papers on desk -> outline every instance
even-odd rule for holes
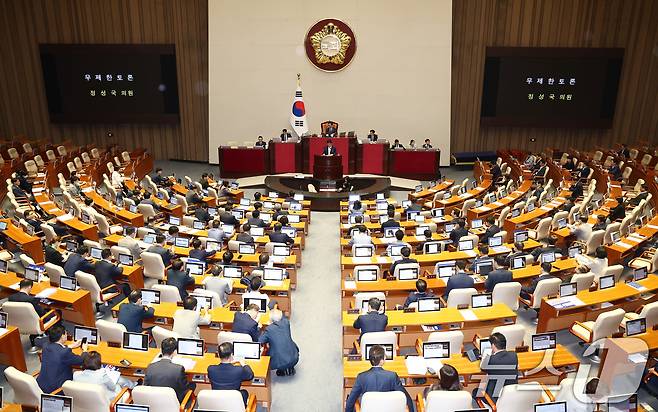
[[[344,289],[349,290],[356,290],[356,281],[350,281],[346,280],[345,282],[344,280]]]
[[[420,356],[408,356],[405,360],[405,364],[410,375],[424,375],[428,374],[428,368],[431,368],[436,373],[440,370],[443,365],[440,359],[425,359]]]
[[[658,226],[650,224],[647,224],[647,227],[654,230],[658,230]]]
[[[0,328],[0,336],[4,336],[8,331],[8,329],[6,328]]]
[[[568,297],[551,299],[546,302],[556,309],[564,309],[577,306],[583,306],[584,302],[575,296],[570,296]]]
[[[283,281],[281,280],[269,280],[265,281],[266,286],[276,287],[280,287],[283,285]]]
[[[196,361],[189,358],[182,357],[178,356],[174,356],[172,359],[172,363],[177,364],[183,366],[186,371],[193,369],[196,364]]]
[[[544,206],[540,207],[540,209],[546,211],[551,211],[549,210],[553,209],[547,206]]]
[[[637,233],[632,233],[634,234],[630,234],[627,238],[635,241],[640,242],[644,241],[647,238]]]
[[[67,214],[62,215],[57,217],[57,220],[64,222],[69,220],[74,219],[74,216],[67,213]]]
[[[36,295],[37,298],[46,298],[50,296],[57,291],[57,288],[53,287],[48,287]]]
[[[479,319],[478,318],[472,310],[468,309],[464,309],[459,311],[465,320],[472,321],[476,321]]]
[[[33,188],[32,192],[35,194],[36,194],[40,193],[44,191],[44,188]]]
[[[630,244],[620,241],[619,241],[615,243],[615,247],[616,246],[623,248],[630,248],[634,247]]]
[[[352,261],[355,263],[371,263],[372,261],[371,257],[352,257]]]
[[[637,282],[628,282],[627,285],[639,291],[644,291],[648,289]]]

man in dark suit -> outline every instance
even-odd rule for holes
[[[409,263],[417,263],[417,260],[409,257],[411,253],[411,249],[410,248],[405,246],[401,250],[401,252],[402,258],[398,260],[394,261],[390,268],[390,273],[393,274],[395,273],[395,268],[398,264]]]
[[[39,299],[30,295],[33,285],[33,281],[28,279],[22,279],[19,283],[19,291],[9,296],[7,301],[14,302],[22,302],[31,304],[39,317],[41,317],[48,311],[39,305]],[[30,353],[36,353],[38,350],[35,345],[36,339],[39,336],[30,334],[29,337],[31,345]]]
[[[606,230],[607,227],[606,216],[602,215],[596,215],[597,221],[592,227],[592,231],[605,230]]]
[[[580,169],[579,170],[579,176],[577,176],[581,179],[585,179],[589,177],[590,169],[591,171],[590,167],[583,163]]]
[[[203,222],[207,224],[212,218],[209,213],[208,210],[208,205],[204,203],[203,202],[195,211],[195,216],[198,220]]]
[[[546,172],[547,168],[546,163],[545,165],[544,161],[540,160],[537,164],[539,166],[537,170],[535,171],[533,176],[536,177],[543,177]]]
[[[144,381],[144,386],[171,387],[175,392],[180,403],[183,399],[187,391],[195,389],[196,384],[188,381],[183,366],[173,363],[172,358],[177,348],[177,340],[171,337],[163,340],[161,344],[161,357],[159,361],[150,364],[146,370]]]
[[[269,236],[270,242],[284,243],[288,245],[294,245],[294,239],[289,236],[285,233],[281,233],[282,227],[281,223],[277,222],[274,226],[274,231]]]
[[[64,259],[62,254],[55,246],[56,241],[54,240],[50,243],[46,243],[45,248],[44,246],[45,258],[46,262],[59,266],[63,268],[65,263],[64,264]]]
[[[336,128],[333,124],[329,124],[326,130],[325,136],[328,137],[335,137],[337,133],[337,129]]]
[[[287,129],[282,129],[282,133],[280,135],[281,141],[284,142],[291,138],[292,138],[291,133],[286,130]]]
[[[390,149],[395,150],[405,150],[405,147],[400,143],[399,139],[394,139],[394,142]]]
[[[502,177],[502,172],[500,167],[497,163],[493,163],[492,167],[490,168],[490,172],[492,176],[493,181],[495,181]]]
[[[539,282],[543,280],[555,278],[551,275],[552,263],[541,263],[542,273],[537,277],[533,278],[530,285],[526,286],[523,286],[520,295],[523,299],[529,299],[530,295],[534,294]]]
[[[191,243],[192,249],[189,253],[189,258],[196,259],[202,262],[206,262],[208,258],[214,256],[216,252],[214,250],[208,251],[201,248],[202,244],[200,238],[194,238]]]
[[[456,265],[457,269],[457,273],[449,278],[444,295],[444,299],[448,299],[450,292],[455,289],[459,289],[474,288],[474,281],[472,277],[467,274],[464,270],[466,265],[464,260],[457,260]]]
[[[257,139],[257,142],[255,143],[255,147],[259,147],[266,148],[267,143],[263,140],[263,136],[261,135],[259,135]]]
[[[76,253],[72,253],[68,258],[64,266],[64,270],[66,275],[71,277],[75,277],[75,272],[79,270],[90,274],[94,272],[94,267],[92,263],[88,260],[89,256],[89,249],[85,244],[81,244],[76,248]]]
[[[164,266],[169,266],[171,261],[175,256],[173,252],[169,249],[165,248],[166,241],[166,237],[162,234],[158,234],[155,239],[156,243],[150,246],[146,251],[150,253],[155,253],[161,256]]]
[[[495,401],[499,396],[504,386],[518,383],[518,358],[516,352],[506,351],[506,339],[504,335],[498,332],[492,334],[489,338],[491,343],[492,353],[488,356],[483,356],[480,367],[482,371],[486,373],[487,379],[486,393]]]
[[[608,216],[611,222],[613,222],[617,220],[620,220],[624,218],[626,213],[625,206],[625,201],[623,197],[619,197],[615,200],[617,200],[617,205],[613,208],[610,211],[609,216]]]
[[[156,168],[155,173],[152,177],[151,179],[157,186],[161,186],[164,185],[167,180],[167,179],[163,174],[163,169],[161,168]]]
[[[388,220],[387,220],[381,224],[381,229],[396,227],[400,227],[400,223],[394,219],[395,215],[395,208],[391,208],[387,210],[387,214]]]
[[[119,283],[118,281],[124,271],[122,267],[114,264],[110,261],[111,255],[111,250],[106,248],[102,250],[101,255],[102,259],[97,261],[95,265],[95,271],[94,275],[100,288],[103,289],[114,284],[118,286],[125,296],[129,295],[131,291],[130,285],[126,283]]]
[[[238,364],[234,364],[233,355],[233,344],[229,342],[225,342],[218,346],[218,354],[220,361],[220,365],[212,365],[208,367],[208,375],[211,385],[211,389],[216,390],[239,390],[243,397],[244,404],[247,405],[249,394],[246,390],[240,388],[243,381],[250,381],[255,376],[249,365],[242,366]]]
[[[364,333],[385,331],[388,321],[387,315],[379,312],[382,302],[377,298],[374,297],[368,300],[368,313],[359,316],[353,323],[353,327],[360,330],[360,338]]]
[[[72,366],[81,365],[83,361],[82,356],[74,354],[71,349],[82,346],[83,353],[88,348],[79,341],[67,346],[65,345],[67,338],[64,327],[60,324],[56,324],[48,330],[48,341],[43,348],[41,362],[40,373],[37,378],[37,382],[44,393],[49,393],[61,387],[64,382],[73,379],[73,375]]]
[[[487,228],[485,232],[480,238],[480,242],[485,244],[488,243],[488,239],[494,235],[500,232],[501,230],[496,224],[496,220],[494,216],[492,215],[487,218]]]
[[[144,306],[142,303],[142,295],[140,290],[133,290],[128,297],[128,303],[125,303],[120,306],[117,322],[125,326],[128,332],[139,333],[143,332],[142,322],[146,319],[154,317],[154,308]]]
[[[14,178],[13,180],[12,178],[12,192],[16,198],[21,199],[28,198],[30,197],[27,192],[23,190],[20,186],[20,181],[18,178]]]
[[[239,220],[234,216],[232,215],[228,209],[226,211],[222,212],[220,212],[219,217],[221,222],[225,224],[232,225],[237,228],[240,224]]]
[[[372,368],[367,371],[361,372],[357,377],[346,403],[345,412],[354,412],[356,403],[365,392],[387,392],[398,391],[403,393],[407,399],[407,407],[410,412],[414,411],[413,401],[408,393],[401,383],[399,377],[395,372],[384,370],[383,367],[386,357],[384,348],[380,346],[376,345],[370,348],[369,358]]]
[[[237,333],[242,333],[250,335],[253,341],[257,343],[259,336],[259,326],[256,320],[259,313],[259,306],[255,304],[251,304],[246,307],[244,312],[235,312],[232,327],[232,332]]]
[[[188,286],[193,285],[195,281],[194,278],[187,273],[182,270],[183,266],[183,262],[179,259],[177,259],[172,262],[171,268],[167,272],[167,285],[175,286],[179,291],[180,296],[183,301],[187,298],[188,295],[186,289]],[[199,241],[198,239],[195,239],[195,241]]]
[[[285,318],[280,310],[273,308],[270,312],[270,324],[259,338],[261,344],[269,344],[270,365],[271,369],[275,369],[277,376],[294,375],[296,370],[294,368],[299,360],[299,349],[296,343],[292,339],[289,320]]]
[[[649,193],[646,189],[642,188],[640,193],[629,201],[629,205],[634,206],[638,206],[640,202],[648,197]]]
[[[554,236],[550,236],[546,242],[546,246],[541,247],[534,249],[531,253],[535,260],[535,261],[539,261],[541,254],[552,252],[559,253],[563,252],[557,247],[556,248],[557,238]]]
[[[338,154],[336,149],[333,145],[332,141],[328,139],[327,144],[323,150],[323,153],[321,153],[325,156],[334,156]]]
[[[465,220],[460,219],[457,223],[458,226],[451,231],[449,237],[454,247],[457,247],[459,242],[460,238],[469,234],[468,230],[466,228],[466,224]]]
[[[569,197],[570,201],[574,201],[578,198],[583,196],[584,190],[583,182],[581,180],[577,180],[572,186],[571,184],[570,191],[571,193]]]
[[[623,157],[625,158],[629,158],[630,156],[630,151],[627,146],[627,145],[623,143],[622,142],[621,147],[618,151],[618,155]]]
[[[512,265],[511,264],[514,258],[523,256],[527,254],[524,250],[524,243],[522,242],[515,242],[514,245],[514,251],[509,255],[506,257],[508,267]]]
[[[260,212],[259,210],[255,210],[251,213],[251,217],[247,219],[247,223],[251,226],[254,227],[267,227],[268,225],[264,220],[260,218]]]
[[[611,179],[611,180],[616,181],[621,181],[623,177],[622,176],[622,171],[618,163],[613,163],[611,167],[608,170],[609,175],[610,173]]]
[[[419,299],[431,297],[436,297],[432,292],[427,290],[427,282],[423,279],[418,279],[416,282],[416,291],[409,294],[403,306],[405,308],[409,307],[410,304],[418,301]]]
[[[499,255],[495,257],[496,269],[490,272],[487,276],[485,283],[485,288],[488,293],[492,292],[497,284],[507,282],[513,282],[513,275],[509,268],[508,262],[504,255]]]
[[[378,135],[376,134],[374,129],[371,129],[367,137],[370,142],[376,142],[378,139]]]
[[[253,244],[255,241],[253,237],[250,234],[251,225],[249,223],[245,223],[242,227],[242,232],[241,232],[237,235],[236,240],[239,242],[241,242]]]

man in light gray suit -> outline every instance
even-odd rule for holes
[[[139,245],[135,239],[136,233],[136,228],[132,226],[129,226],[124,228],[124,237],[118,241],[118,246],[126,248],[130,251],[133,257],[134,261],[140,260],[141,253],[142,251]]]
[[[160,255],[165,266],[169,266],[171,261],[175,256],[173,252],[169,249],[165,248],[166,241],[166,237],[161,234],[156,234],[156,243],[150,246],[146,251],[150,253],[155,253]]]
[[[292,340],[289,320],[285,318],[280,310],[273,308],[270,312],[270,319],[271,323],[260,337],[259,342],[269,344],[270,365],[272,369],[276,369],[277,376],[295,375],[295,366],[299,360],[299,349],[295,342]]]
[[[166,387],[170,387],[175,390],[179,402],[182,402],[188,390],[194,390],[196,386],[195,383],[189,382],[186,377],[184,367],[172,362],[172,358],[177,348],[177,340],[174,338],[165,338],[161,344],[161,349],[162,353],[159,361],[152,363],[147,367],[144,380],[144,385],[149,386]]]

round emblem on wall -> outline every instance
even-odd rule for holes
[[[312,26],[306,34],[305,43],[305,49],[307,57],[312,64],[320,70],[332,72],[341,70],[347,66],[353,58],[356,51],[356,41],[354,33],[348,25],[341,21],[336,19],[323,19]]]

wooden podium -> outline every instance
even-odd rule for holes
[[[330,180],[335,181],[341,179],[343,176],[342,155],[328,156],[318,155],[314,155],[313,173],[313,177],[320,180]]]

